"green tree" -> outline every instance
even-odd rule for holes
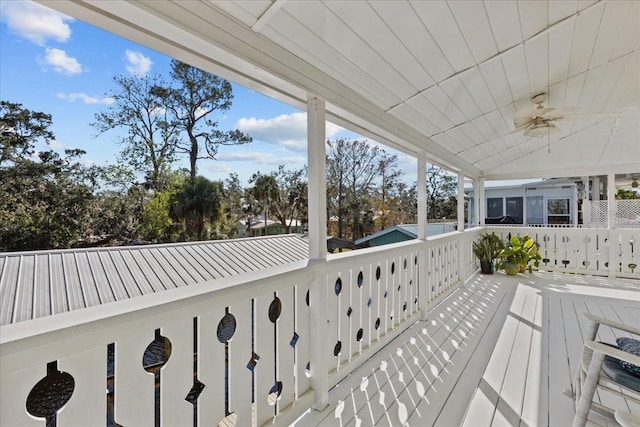
[[[52,115],[40,112],[36,112],[23,108],[22,104],[9,102],[4,100],[0,102],[0,166],[5,162],[27,157],[34,153],[34,145],[39,140],[47,144],[56,138],[49,128],[52,123]]]
[[[142,208],[140,230],[147,239],[164,241],[163,240],[172,240],[173,221],[170,214],[172,198],[176,194],[170,191],[165,190],[156,192],[149,197],[145,202]]]
[[[162,173],[163,181],[163,190],[152,191],[145,199],[141,210],[139,230],[146,239],[164,241],[172,241],[176,240],[179,234],[184,231],[184,224],[175,223],[171,215],[172,207],[178,192],[183,190],[188,179],[188,170],[182,168],[177,170],[167,170]]]
[[[617,200],[628,199],[640,199],[640,191],[636,190],[635,190],[618,189],[616,194],[615,197]]]
[[[307,201],[307,170],[304,168],[293,170],[287,170],[284,165],[280,165],[277,171],[272,174],[278,187],[278,191],[274,192],[271,206],[273,214],[284,227],[286,235],[291,232],[291,226],[294,220],[303,221],[302,218],[305,212],[305,208]]]
[[[23,157],[14,157],[11,166],[0,167],[0,192],[3,196],[0,200],[0,216],[4,219],[0,223],[0,250],[24,250],[65,248],[72,247],[92,232],[89,227],[93,197],[90,186],[86,182],[86,169],[76,160],[84,153],[79,150],[66,150],[64,157],[52,151],[39,152],[39,162]]]
[[[205,233],[205,228],[207,223],[212,224],[219,220],[221,207],[221,196],[223,185],[221,182],[213,182],[201,176],[197,176],[196,178],[187,182],[184,187],[175,194],[172,201],[172,209],[171,214],[174,219],[184,221],[187,236],[198,240],[202,240],[208,237]]]
[[[252,195],[261,205],[264,216],[264,235],[268,235],[268,215],[272,209],[272,205],[275,200],[280,197],[278,184],[274,175],[266,175],[259,173],[254,173],[248,182],[253,185],[250,191]]]
[[[114,79],[117,87],[109,96],[114,99],[114,103],[104,111],[97,113],[93,125],[100,134],[118,128],[124,128],[128,133],[124,136],[118,136],[116,141],[124,146],[121,155],[121,161],[137,170],[143,171],[147,175],[151,188],[162,191],[162,171],[175,160],[175,152],[179,139],[179,132],[178,125],[170,115],[168,107],[170,101],[167,93],[156,89],[165,85],[161,77],[157,76],[139,76],[133,77],[119,76]]]
[[[457,217],[457,199],[456,195],[457,189],[457,181],[455,176],[447,171],[432,164],[427,170],[426,185],[427,183],[427,214],[429,219],[452,218]]]
[[[399,182],[398,187],[398,223],[410,224],[411,223],[417,223],[417,183],[414,183],[410,186],[403,182]]]
[[[187,154],[189,158],[191,180],[195,178],[197,171],[197,159],[215,159],[219,145],[235,145],[248,143],[252,141],[251,137],[238,130],[222,131],[218,129],[218,122],[213,119],[215,113],[222,113],[230,109],[233,97],[231,84],[227,80],[184,63],[174,59],[171,64],[171,73],[172,83],[170,87],[159,87],[155,89],[157,93],[171,100],[167,106],[171,111],[174,126],[187,133],[187,140],[175,140],[175,147],[176,152]]]
[[[49,128],[52,123],[51,115],[26,109],[20,104],[2,101],[0,105],[0,141],[2,145],[0,153],[0,214],[0,250],[27,250],[71,247],[91,233],[92,194],[99,168],[83,166],[78,160],[85,152],[75,149],[65,150],[64,156],[52,151],[40,151],[35,160],[33,156],[38,142],[48,143],[56,138]]]
[[[379,229],[383,229],[402,222],[399,217],[400,216],[399,207],[399,191],[401,183],[402,171],[398,169],[397,163],[398,159],[397,155],[392,155],[381,149],[378,162],[378,186],[377,197],[374,201],[377,213]]]
[[[219,230],[222,237],[232,238],[236,236],[238,223],[246,220],[244,213],[244,191],[237,173],[231,173],[227,179],[225,179],[221,202],[222,206],[222,216],[219,226]]]
[[[91,178],[93,198],[93,205],[90,226],[92,233],[91,240],[86,244],[115,244],[137,239],[141,211],[147,192],[144,185],[136,182],[135,174],[128,166],[121,164],[103,166],[92,172]]]
[[[382,151],[379,147],[372,146],[365,140],[355,140],[340,139],[328,142],[327,170],[328,218],[337,217],[338,223],[337,233],[338,237],[345,238],[345,228],[350,227],[350,237],[354,240],[364,235],[367,230],[373,225],[373,211],[370,195],[374,188],[375,180],[379,172],[379,162],[381,158]]]

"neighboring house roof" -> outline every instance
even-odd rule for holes
[[[360,245],[383,235],[397,231],[406,235],[411,239],[417,238],[418,234],[418,224],[404,224],[402,225],[396,225],[377,232],[359,239],[354,242],[356,245]]]
[[[575,185],[577,179],[565,178],[553,178],[546,180],[537,180],[535,181],[525,180],[526,182],[511,183],[508,181],[502,181],[498,184],[489,184],[485,186],[485,191],[494,191],[518,188],[518,189],[553,188]],[[473,185],[464,188],[466,193],[473,193]]]
[[[265,228],[265,221],[263,220],[251,224],[250,229],[260,229]],[[279,225],[279,222],[272,220],[267,220],[267,227],[275,226]]]
[[[218,279],[225,278],[306,259],[308,255],[308,242],[295,235],[279,235],[254,238],[201,242],[139,246],[5,253],[0,253],[0,325],[4,325],[84,308]]]
[[[252,229],[261,229],[265,227],[265,223],[264,218],[263,220],[252,223],[250,227]],[[302,221],[294,220],[286,220],[286,224],[290,224],[291,227],[296,227],[300,226],[301,222]],[[278,221],[274,220],[269,220],[268,218],[267,223],[267,227],[283,225]]]
[[[354,249],[355,245],[354,241],[346,239],[333,236],[327,236],[327,249],[331,252],[336,249],[341,249],[345,248]]]

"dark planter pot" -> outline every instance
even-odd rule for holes
[[[481,269],[481,273],[484,274],[492,274],[493,272],[493,263],[491,262],[482,262],[480,263]]]

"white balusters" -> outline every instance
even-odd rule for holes
[[[437,297],[459,283],[467,275],[460,271],[458,256],[471,241],[473,236],[458,232],[425,241],[414,241],[333,256],[319,265],[290,267],[275,275],[265,274],[245,283],[231,283],[216,289],[195,287],[131,299],[124,304],[88,308],[84,311],[65,315],[64,327],[47,326],[40,332],[22,339],[3,339],[0,390],[3,396],[0,411],[0,425],[40,426],[48,416],[56,416],[56,426],[83,425],[104,425],[106,418],[125,426],[179,425],[214,426],[224,420],[237,426],[259,425],[294,419],[308,408],[312,397],[308,369],[311,359],[330,362],[322,369],[310,365],[312,376],[323,377],[332,386],[417,319],[420,283],[428,280]],[[26,411],[25,402],[34,385],[48,375],[75,379],[75,389],[59,408],[38,418]],[[313,318],[321,320],[312,324],[312,310],[308,302],[312,280],[320,273],[316,294],[326,296],[326,311]],[[315,339],[312,330],[326,330],[328,338],[318,356],[310,351]],[[428,265],[420,265],[419,253],[427,251]],[[143,356],[156,352],[152,364]],[[307,405],[294,406],[299,398]]]
[[[542,258],[540,268],[544,270],[621,277],[640,278],[638,245],[640,238],[640,228],[614,229],[610,230],[601,228],[556,228],[534,227],[488,227],[487,231],[494,232],[506,242],[510,234],[518,236],[529,235],[538,243]]]

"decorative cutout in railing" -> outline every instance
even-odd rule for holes
[[[408,249],[402,250],[391,250],[382,257],[378,253],[374,256],[366,255],[362,257],[350,256],[347,261],[336,260],[329,262],[331,272],[327,275],[329,344],[332,350],[326,353],[332,358],[329,363],[330,369],[340,370],[342,366],[349,363],[367,348],[378,341],[390,331],[409,318],[418,311],[418,259],[417,244]]]
[[[510,229],[506,227],[494,227],[487,230],[494,232],[506,241],[512,233],[519,236],[529,235],[538,243],[542,258],[540,268],[549,270],[599,275],[607,275],[612,274],[618,277],[640,278],[638,267],[640,256],[638,249],[638,243],[640,239],[640,229],[611,229],[580,228],[568,229],[515,227]]]
[[[420,309],[426,309],[474,271],[475,262],[469,246],[477,231],[451,233],[424,241],[405,242],[374,250],[355,251],[319,264],[279,267],[276,273],[265,273],[243,283],[236,278],[214,290],[207,284],[132,299],[124,304],[105,305],[26,322],[23,336],[22,322],[3,327],[0,373],[0,425],[28,427],[85,425],[130,426],[191,426],[289,424],[313,405],[312,376],[328,375],[329,388],[417,320]],[[309,290],[314,279],[327,296],[326,323],[310,325],[312,303]],[[328,332],[326,351],[312,358],[328,370],[313,372],[310,344],[319,331]]]
[[[309,287],[309,283],[284,285],[289,278],[286,274],[263,280],[259,295],[252,298],[232,297],[220,291],[206,293],[186,304],[182,301],[148,308],[95,322],[98,333],[73,333],[72,329],[52,332],[43,346],[33,337],[33,349],[17,350],[12,354],[3,343],[0,426],[55,426],[90,425],[125,426],[169,426],[258,425],[272,422],[285,410],[304,412],[304,408],[291,405],[310,389],[309,370],[309,307],[305,301]],[[295,272],[296,282],[306,275]],[[300,406],[309,406],[311,394],[307,393],[307,403]]]

